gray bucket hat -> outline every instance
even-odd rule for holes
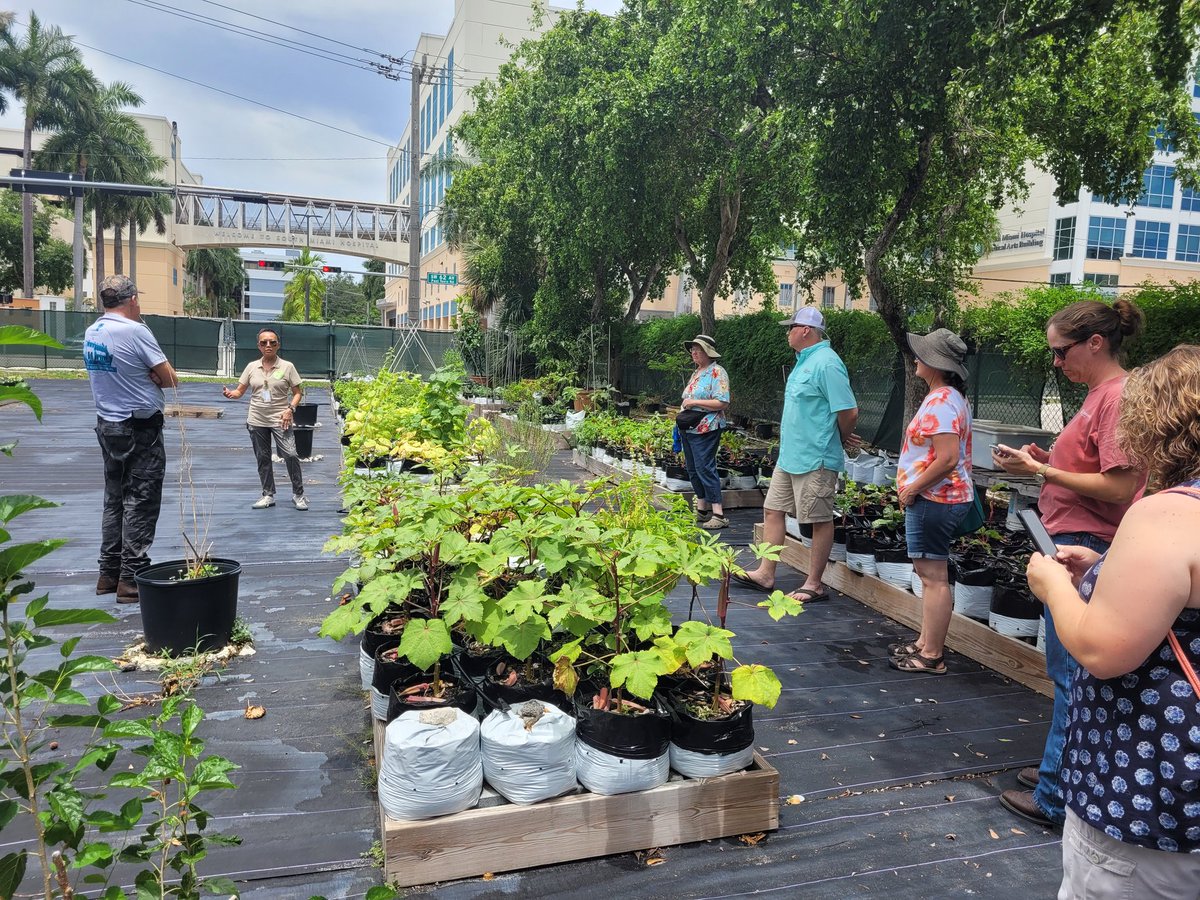
[[[690,352],[693,346],[697,346],[711,359],[719,359],[722,355],[716,350],[714,340],[709,336],[702,334],[697,336],[693,340],[684,342],[684,348]]]
[[[907,339],[910,347],[917,358],[932,368],[957,374],[965,380],[968,376],[968,372],[964,364],[967,348],[965,342],[956,334],[945,328],[940,328],[927,335],[907,334]]]

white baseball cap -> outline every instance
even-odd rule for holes
[[[793,326],[808,326],[825,332],[825,322],[822,314],[816,307],[808,306],[799,308],[792,318],[781,323],[781,325],[790,329]]]

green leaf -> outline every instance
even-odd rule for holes
[[[149,739],[153,737],[153,732],[149,724],[141,720],[122,720],[110,722],[104,729],[104,736],[111,739],[134,738],[140,738]]]
[[[56,503],[33,495],[8,495],[0,497],[0,522],[9,522],[17,516],[29,511],[37,509],[53,508],[60,505]]]
[[[203,718],[204,714],[200,707],[193,703],[188,705],[184,710],[181,716],[181,732],[184,738],[190,738],[194,733],[199,724]]]
[[[447,626],[443,620],[411,620],[406,624],[399,648],[401,653],[411,662],[423,671],[427,671],[443,656],[451,652],[453,647]]]
[[[105,611],[91,608],[69,609],[51,608],[43,610],[33,617],[35,624],[41,628],[46,628],[67,625],[81,625],[108,624],[118,621],[116,617]]]
[[[228,897],[236,897],[240,894],[237,885],[233,880],[225,877],[213,877],[204,879],[203,884],[204,889],[211,893],[224,895]]]
[[[0,832],[11,822],[19,810],[19,806],[15,800],[4,799],[0,799]]]
[[[611,661],[610,682],[614,688],[624,687],[636,696],[645,699],[651,698],[656,687],[660,675],[666,674],[667,667],[661,654],[652,650],[646,650],[616,655]]]
[[[685,648],[687,661],[693,668],[697,668],[703,664],[710,661],[714,656],[723,659],[732,659],[733,653],[730,639],[734,636],[733,632],[699,621],[691,620],[680,625],[675,634],[674,638],[677,643]]]
[[[24,876],[27,863],[27,854],[24,850],[0,857],[0,897],[14,897]]]
[[[66,539],[55,539],[15,545],[0,551],[0,583],[8,582],[29,565],[39,559],[47,555],[66,543]]]
[[[741,665],[731,673],[732,698],[752,702],[770,708],[774,707],[781,693],[781,683],[772,670],[762,665]]]
[[[803,612],[803,603],[785,594],[781,590],[776,590],[766,599],[758,602],[757,606],[766,609],[773,620],[778,621],[787,615],[795,616]]]
[[[517,659],[524,660],[528,658],[543,640],[548,640],[551,636],[551,631],[544,617],[534,614],[522,620],[510,620],[500,629],[498,637],[508,652]]]
[[[45,797],[53,811],[60,818],[73,830],[81,825],[84,811],[82,795],[73,788],[65,785],[48,792]]]
[[[531,616],[539,614],[545,602],[545,593],[546,581],[538,579],[520,582],[511,590],[507,593],[500,603],[502,608],[515,620],[522,621]]]
[[[16,385],[0,385],[0,406],[12,401],[23,403],[31,408],[36,417],[40,420],[42,415],[42,405],[40,399],[27,387]]]
[[[0,327],[0,345],[25,346],[39,346],[57,349],[63,349],[63,345],[48,334],[20,325],[5,325]]]
[[[401,895],[394,889],[385,885],[375,885],[368,890],[365,896],[364,900],[397,900]]]
[[[106,867],[112,862],[114,853],[113,848],[105,843],[95,842],[83,846],[70,864],[74,868],[80,868],[93,865],[100,867]]]
[[[461,573],[455,576],[446,595],[440,603],[439,614],[450,626],[461,620],[478,621],[482,616],[487,595],[474,577]]]
[[[630,618],[629,625],[641,641],[650,641],[656,636],[670,634],[672,627],[671,612],[658,602],[639,606]]]

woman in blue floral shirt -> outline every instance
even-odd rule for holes
[[[1200,667],[1200,467],[1200,347],[1181,345],[1157,360],[1130,373],[1122,392],[1116,439],[1133,465],[1145,469],[1158,492],[1135,502],[1122,519],[1106,555],[1078,546],[1061,547],[1053,560],[1035,553],[1027,569],[1030,587],[1049,606],[1063,644],[1078,663],[1071,684],[1067,741],[1060,775],[1067,807],[1063,838],[1064,879],[1058,898],[1109,897],[1198,898],[1200,889],[1200,679],[1186,669]]]
[[[729,378],[725,370],[714,362],[721,357],[712,338],[706,335],[698,335],[695,339],[684,343],[696,368],[682,394],[681,410],[696,409],[706,413],[694,427],[679,429],[689,477],[695,492],[695,501],[700,527],[712,530],[724,528],[729,524],[723,513],[720,480],[716,464],[721,431],[726,425],[724,413],[730,402]]]

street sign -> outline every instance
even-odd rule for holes
[[[41,184],[29,184],[17,183],[10,186],[13,191],[20,193],[34,193],[38,194],[79,198],[83,196],[83,186],[70,185],[70,182],[78,182],[83,180],[80,176],[70,173],[63,173],[48,171],[17,169],[11,169],[10,178],[25,179],[34,179]],[[61,186],[57,184],[46,182],[62,182]]]
[[[431,272],[427,274],[427,283],[433,284],[458,285],[458,278],[457,274]]]

